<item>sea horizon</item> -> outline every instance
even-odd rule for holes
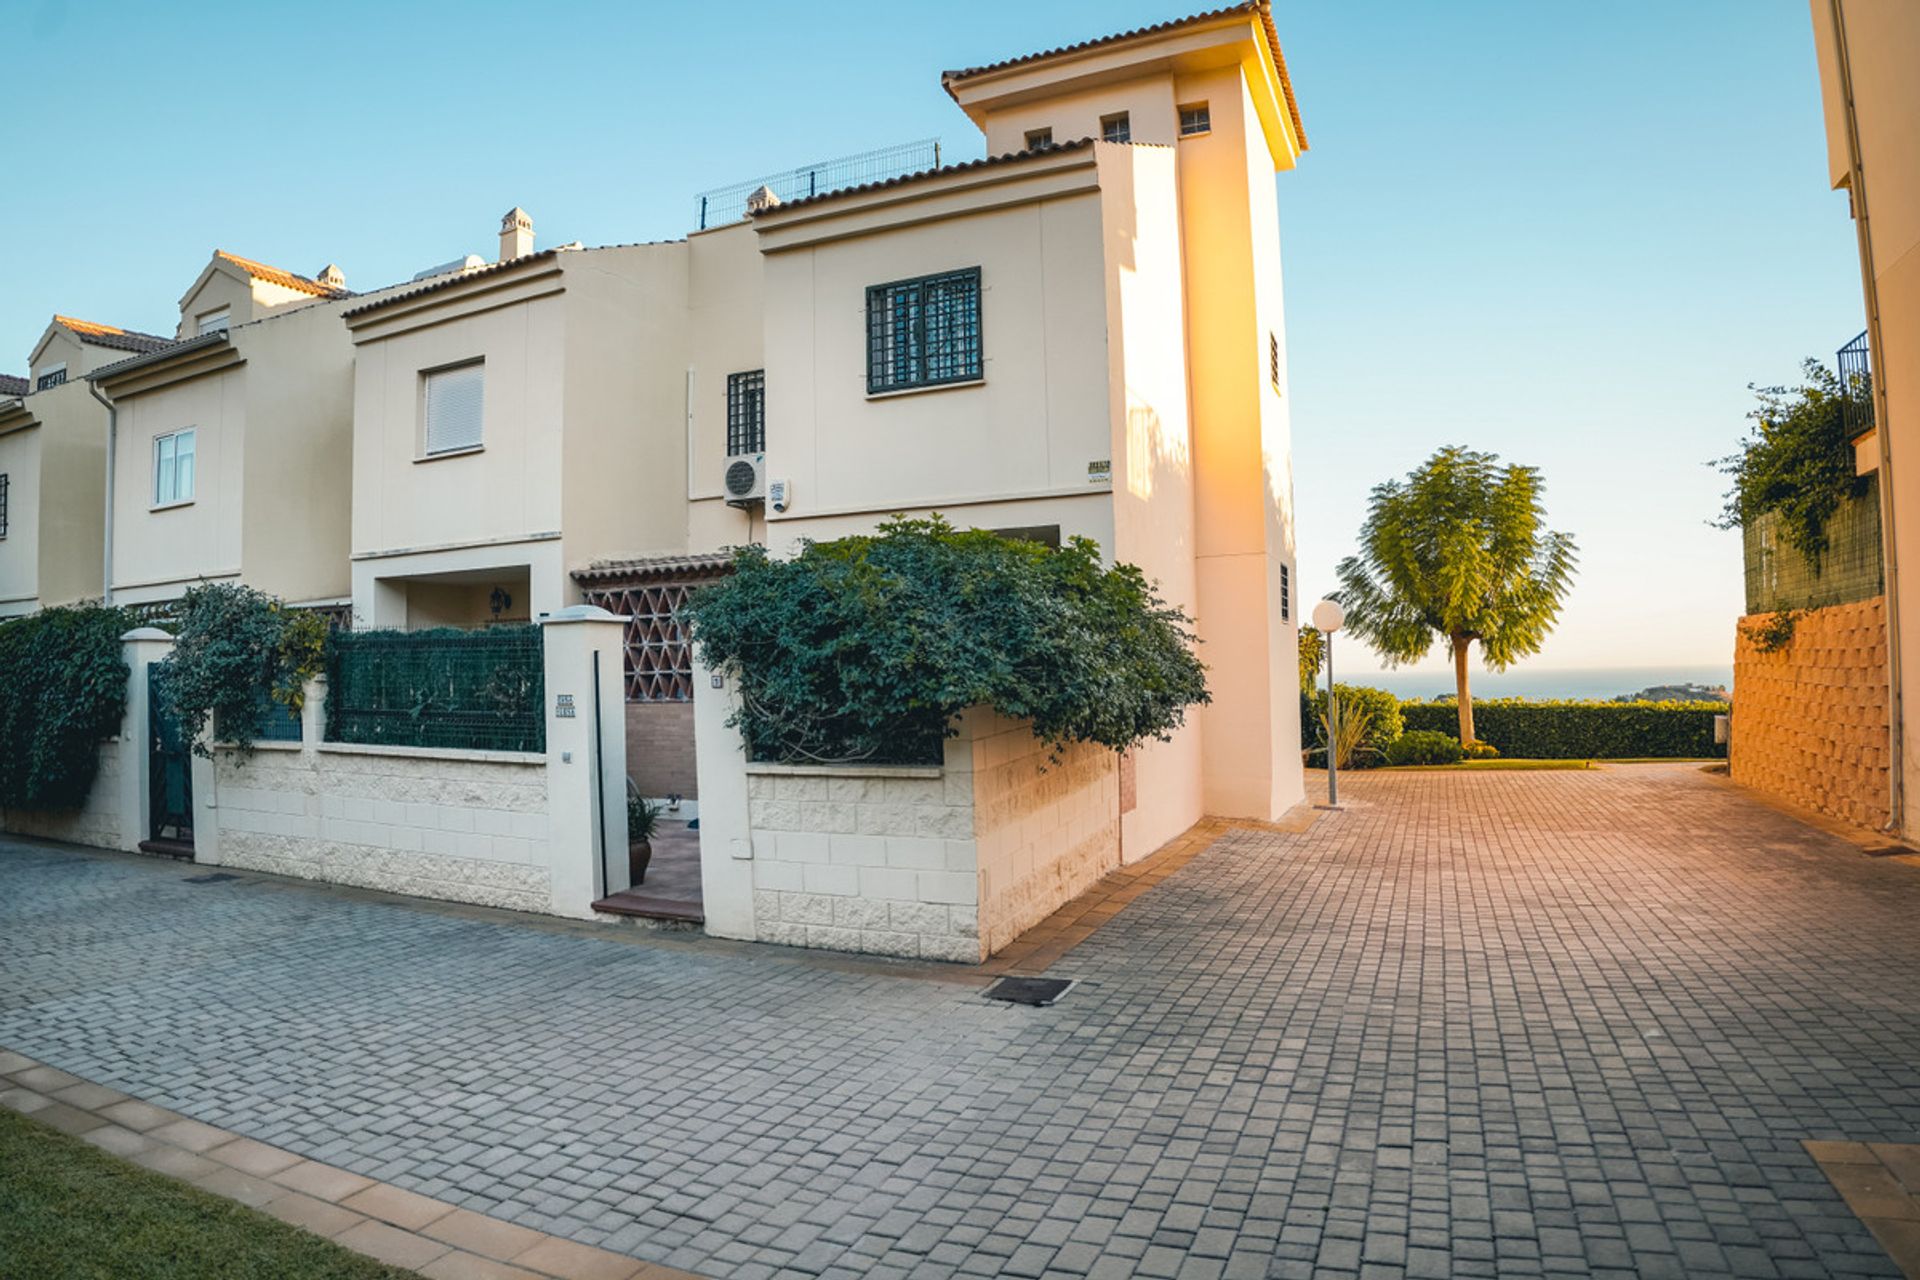
[[[1515,697],[1541,699],[1610,699],[1660,685],[1694,684],[1732,688],[1732,665],[1692,664],[1544,669],[1529,669],[1523,664],[1501,673],[1488,672],[1476,662],[1469,674],[1470,693],[1479,698]],[[1455,688],[1452,670],[1415,670],[1379,671],[1340,669],[1336,663],[1336,678],[1342,683],[1380,688],[1408,700],[1454,695]]]

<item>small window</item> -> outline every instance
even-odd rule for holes
[[[1053,146],[1053,131],[1049,128],[1026,131],[1025,137],[1026,149],[1031,150],[1040,150]]]
[[[10,487],[10,476],[5,473],[0,473],[0,539],[4,539],[8,533],[8,522]]]
[[[424,436],[424,454],[430,456],[480,448],[483,441],[484,363],[472,363],[425,373]]]
[[[1210,116],[1208,103],[1184,104],[1178,108],[1180,121],[1180,135],[1184,137],[1210,133]]]
[[[1279,567],[1280,571],[1280,600],[1281,620],[1285,622],[1290,621],[1290,567],[1283,562]]]
[[[869,337],[868,394],[980,380],[983,376],[980,268],[974,268],[868,287],[867,302]]]
[[[1104,141],[1115,143],[1126,143],[1131,141],[1130,116],[1126,111],[1101,117],[1102,137]]]
[[[226,331],[229,327],[229,309],[224,307],[201,314],[196,318],[196,336],[203,336],[210,333]]]
[[[727,382],[727,451],[730,456],[763,452],[765,447],[765,388],[764,369],[729,374]]]
[[[62,362],[47,369],[39,375],[36,384],[36,390],[43,391],[65,383],[67,379],[67,366]]]
[[[1270,380],[1276,389],[1281,385],[1281,349],[1276,333],[1269,331],[1269,368]]]
[[[189,502],[194,498],[195,486],[196,434],[193,428],[155,437],[154,443],[154,466],[153,505],[157,507]]]

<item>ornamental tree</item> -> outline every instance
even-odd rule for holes
[[[756,760],[937,763],[959,712],[979,704],[1030,722],[1048,743],[1093,742],[1121,751],[1148,738],[1164,739],[1183,723],[1186,707],[1209,700],[1188,617],[1162,601],[1135,566],[1102,566],[1098,544],[1080,537],[1057,549],[980,530],[957,531],[937,516],[930,519],[894,518],[873,534],[805,545],[793,559],[775,559],[759,546],[736,549],[732,574],[695,594],[685,610],[704,662],[735,674],[742,704],[734,719]]]
[[[1361,553],[1344,559],[1338,567],[1348,628],[1395,665],[1423,658],[1437,638],[1448,643],[1455,664],[1460,742],[1474,742],[1468,667],[1469,648],[1478,640],[1487,668],[1498,672],[1539,650],[1553,626],[1575,570],[1576,550],[1570,534],[1546,530],[1541,478],[1535,467],[1500,465],[1496,455],[1447,446],[1401,480],[1376,485],[1360,535]]]

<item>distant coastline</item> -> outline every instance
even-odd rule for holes
[[[1541,699],[1611,699],[1655,686],[1691,684],[1732,687],[1732,666],[1666,666],[1532,670],[1523,664],[1503,673],[1488,672],[1476,662],[1470,672],[1470,689],[1477,698],[1518,697]],[[1450,696],[1455,692],[1452,672],[1430,670],[1381,672],[1339,668],[1336,655],[1336,677],[1343,682],[1382,688],[1404,699],[1427,699],[1437,696]]]

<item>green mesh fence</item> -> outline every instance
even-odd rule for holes
[[[435,630],[409,633],[384,631],[335,633],[330,643],[326,719],[326,740],[335,742],[536,753],[545,751],[543,650],[539,627],[512,626],[473,631]]]
[[[1864,494],[1845,500],[1827,525],[1829,544],[1816,567],[1785,542],[1778,529],[1778,517],[1771,512],[1749,523],[1743,530],[1746,612],[1752,614],[1788,609],[1819,608],[1871,598],[1885,591],[1877,476],[1870,477]]]

